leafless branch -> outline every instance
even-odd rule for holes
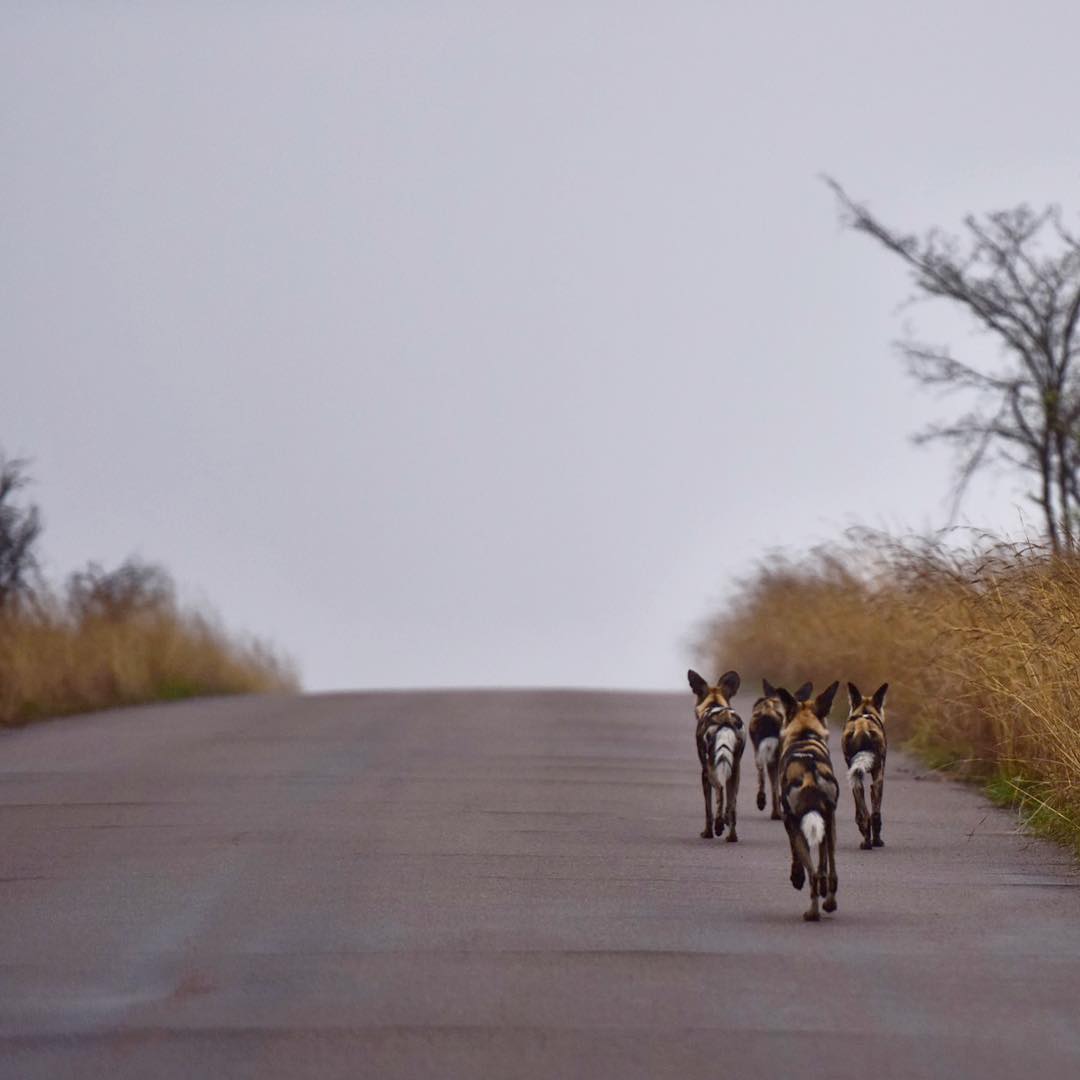
[[[868,208],[852,199],[835,179],[825,178],[838,200],[843,224],[873,239],[904,262],[910,269],[917,299],[944,299],[964,309],[981,329],[998,339],[1007,362],[1003,370],[991,371],[956,359],[947,347],[931,346],[910,338],[898,344],[910,375],[920,384],[943,393],[974,393],[984,406],[950,423],[932,425],[915,436],[917,443],[942,439],[959,450],[952,517],[975,474],[992,460],[1005,461],[1038,475],[1038,491],[1032,495],[1044,510],[1047,533],[1056,551],[1061,536],[1070,550],[1080,521],[1080,377],[1077,372],[1080,343],[1080,241],[1065,227],[1056,205],[1037,211],[1025,205],[965,219],[960,237],[932,228],[921,237],[896,231],[882,223]]]

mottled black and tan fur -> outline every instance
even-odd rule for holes
[[[887,740],[884,721],[884,705],[889,683],[884,684],[870,697],[864,697],[856,685],[848,682],[850,707],[849,714],[842,733],[841,746],[855,801],[856,821],[863,838],[861,848],[865,850],[884,845],[881,837],[882,821],[881,815],[887,747]],[[863,777],[870,777],[871,810],[867,810]]]
[[[780,736],[785,717],[784,707],[775,687],[767,680],[763,680],[763,695],[754,702],[749,725],[749,733],[753,748],[758,780],[756,803],[759,810],[764,810],[766,805],[765,778],[768,774],[771,796],[771,819],[781,820],[778,790],[778,773]]]
[[[740,686],[740,678],[736,671],[728,671],[711,686],[696,672],[690,669],[687,679],[696,699],[695,709],[696,725],[695,741],[700,765],[706,824],[701,834],[703,839],[721,835],[727,826],[729,842],[737,842],[736,809],[739,780],[740,760],[745,747],[745,733],[742,720],[729,703]],[[715,818],[712,811],[712,800],[714,792],[716,797]]]
[[[794,696],[782,687],[777,691],[785,707],[785,724],[782,731],[779,768],[781,809],[791,848],[791,884],[800,890],[809,875],[811,903],[803,918],[810,922],[819,920],[819,896],[825,897],[822,907],[827,912],[835,912],[838,881],[835,858],[835,818],[839,789],[829,754],[827,719],[839,683],[835,682],[811,702],[812,687],[808,683]]]

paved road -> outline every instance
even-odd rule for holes
[[[753,809],[753,791],[744,778],[738,845],[703,841],[689,695],[480,692],[235,699],[123,711],[51,723],[0,736],[0,1075],[7,1077],[620,1077],[668,1076],[995,1077],[1080,1075],[1080,883],[1061,851],[1016,836],[1010,819],[965,788],[927,776],[895,754],[886,791],[885,850],[861,853],[847,797],[840,818],[838,914],[813,926],[800,919],[807,899],[790,888],[783,829]]]

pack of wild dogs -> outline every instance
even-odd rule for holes
[[[835,912],[837,886],[835,813],[840,792],[829,751],[827,721],[839,683],[835,682],[814,698],[812,684],[807,682],[793,694],[764,680],[762,696],[753,704],[749,728],[758,780],[756,807],[766,809],[766,774],[769,780],[771,817],[784,823],[791,849],[791,884],[799,891],[810,878],[810,907],[803,916],[807,921],[819,920],[819,897],[824,912]],[[742,720],[730,704],[742,682],[737,672],[728,670],[713,686],[691,669],[687,679],[696,698],[696,741],[705,806],[705,827],[701,837],[711,839],[727,832],[727,842],[737,842],[737,801],[741,761],[747,737]],[[854,796],[856,819],[864,851],[883,846],[881,816],[887,743],[883,713],[888,686],[886,682],[869,698],[849,681],[849,713],[841,734],[841,748]],[[870,788],[869,810],[864,785],[868,779]]]

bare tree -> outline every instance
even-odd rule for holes
[[[36,505],[23,506],[16,504],[14,500],[20,490],[29,483],[25,461],[18,459],[9,460],[0,455],[0,613],[32,592],[38,573],[35,546],[43,528],[39,510]]]
[[[1032,498],[1042,510],[1048,539],[1055,552],[1076,549],[1080,535],[1080,352],[1080,240],[1064,226],[1059,208],[1052,206],[1037,213],[1025,204],[1010,210],[965,218],[959,238],[933,229],[921,237],[900,233],[886,226],[864,206],[852,200],[835,180],[827,180],[840,201],[844,223],[874,239],[908,265],[917,291],[914,299],[945,299],[959,306],[1000,345],[1001,359],[995,369],[958,360],[948,348],[908,339],[898,343],[912,376],[923,385],[945,391],[967,391],[974,395],[974,405],[952,422],[931,425],[915,436],[917,441],[943,440],[959,451],[953,515],[976,471],[993,461],[1004,461],[1034,476]]]

